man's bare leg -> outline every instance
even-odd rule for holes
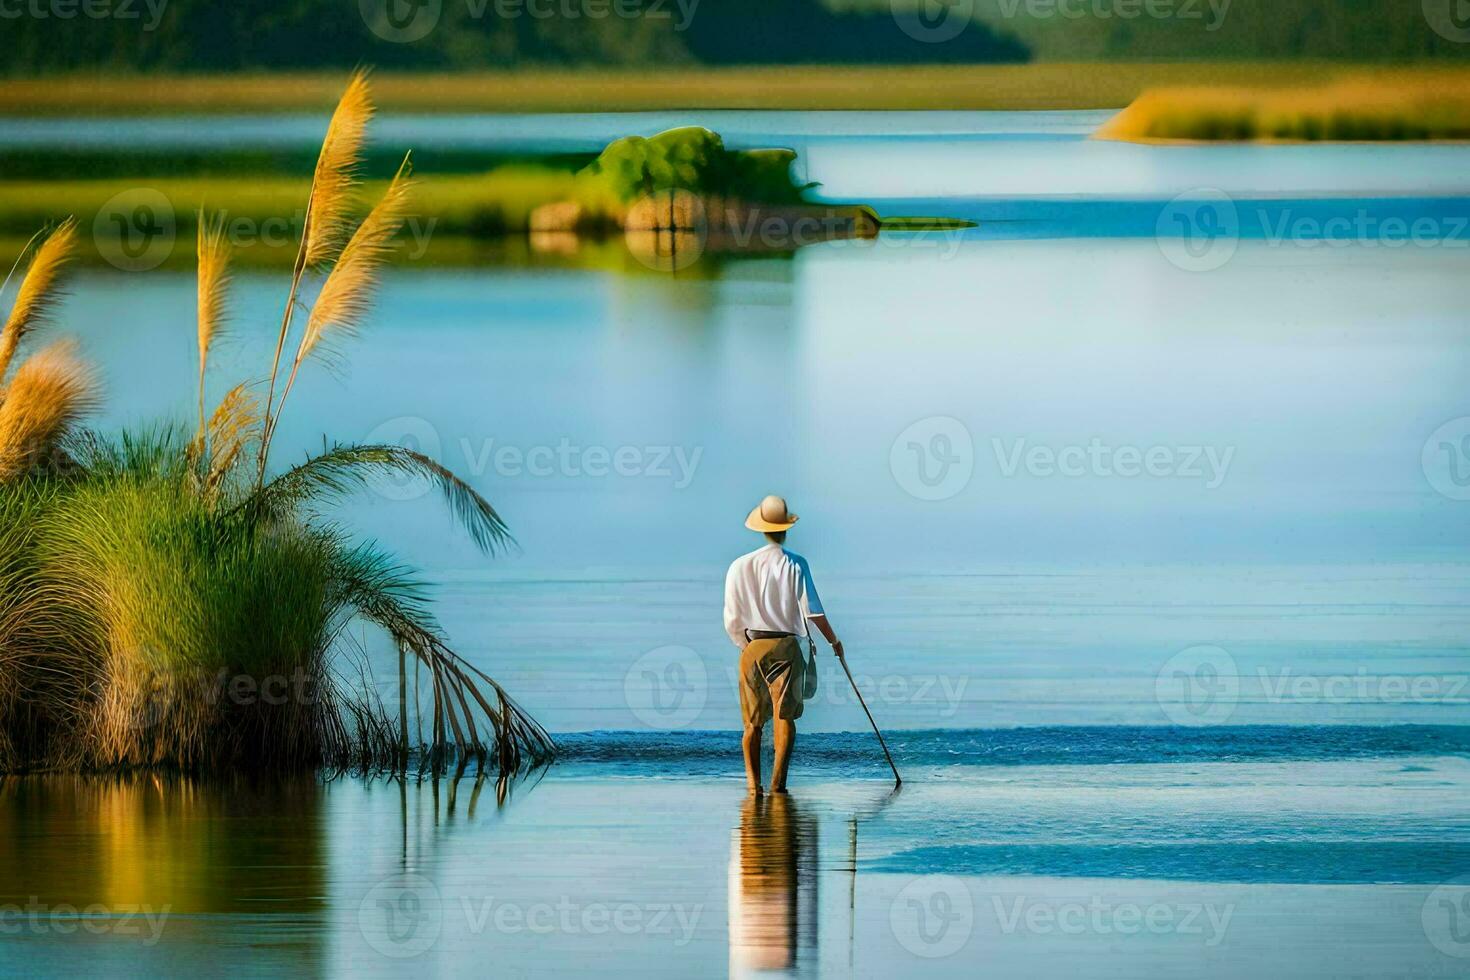
[[[752,726],[748,724],[745,727],[742,743],[747,779],[748,790],[759,794],[762,790],[761,779],[761,725]]]
[[[771,787],[772,792],[785,792],[788,765],[794,745],[796,734],[795,721],[776,718],[773,722],[775,754]]]

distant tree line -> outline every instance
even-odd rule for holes
[[[0,0],[0,72],[16,75],[85,70],[216,71],[348,67],[365,63],[386,69],[462,69],[573,65],[654,66],[820,63],[1016,62],[1029,59],[1028,46],[1004,32],[977,22],[944,43],[928,43],[903,30],[888,8],[853,11],[831,9],[820,0],[227,0]]]
[[[1470,58],[1470,4],[1463,0],[969,0],[975,17],[995,29],[1018,37],[1030,47],[1036,60],[1179,60],[1202,59],[1242,60],[1307,59],[1367,61],[1406,61]],[[915,6],[927,0],[828,0],[851,9],[890,13],[893,6]]]
[[[1470,57],[1470,20],[1462,15],[1467,0],[978,0],[966,4],[941,0],[0,0],[0,74],[16,75],[81,70],[212,71],[332,68],[369,64],[388,69],[448,70],[571,65],[647,67],[692,65],[994,63],[1032,60],[1315,59],[1394,61]],[[975,19],[968,24],[948,19],[972,9]],[[1440,7],[1444,23],[1438,31],[1430,24]]]

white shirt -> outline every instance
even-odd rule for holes
[[[724,625],[733,643],[740,649],[746,645],[745,629],[804,635],[808,631],[804,620],[825,615],[806,560],[797,554],[772,543],[736,559],[729,568],[725,586]]]

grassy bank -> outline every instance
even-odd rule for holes
[[[1099,138],[1136,141],[1381,141],[1470,139],[1470,73],[1387,73],[1372,79],[1349,78],[1321,86],[1273,88],[1169,88],[1148,91],[1098,131]]]
[[[859,209],[809,205],[803,196],[809,188],[793,179],[794,151],[783,149],[728,149],[718,133],[693,125],[668,130],[653,137],[630,136],[615,140],[583,166],[572,170],[567,158],[502,166],[487,173],[439,174],[416,179],[416,214],[406,217],[394,259],[443,264],[462,262],[469,244],[547,231],[601,237],[630,228],[678,227],[690,230],[708,223],[712,248],[718,223],[740,233],[765,228],[761,244],[779,249],[770,223],[808,227],[818,211],[837,222],[841,212],[856,221]],[[14,179],[0,185],[0,238],[17,239],[69,212],[87,229],[85,257],[135,271],[191,262],[200,222],[199,202],[208,202],[242,263],[262,267],[290,265],[307,218],[310,178],[267,173],[199,176],[134,176],[103,179]],[[394,182],[378,181],[363,185],[371,194],[389,194]],[[934,230],[935,222],[910,219],[903,224],[909,230]],[[560,242],[548,250],[564,259],[571,258]],[[864,221],[877,217],[870,211],[861,211]]]
[[[389,475],[407,476],[436,486],[471,540],[491,554],[511,542],[495,509],[473,489],[430,458],[396,445],[334,446],[282,470],[272,466],[271,441],[305,364],[342,351],[364,325],[390,245],[406,220],[413,185],[406,162],[360,221],[354,217],[360,188],[355,173],[372,105],[358,77],[332,118],[313,179],[301,199],[303,222],[290,236],[294,257],[280,325],[262,324],[276,339],[275,356],[258,378],[240,379],[214,407],[205,402],[211,352],[227,330],[243,328],[231,317],[232,246],[218,215],[200,222],[194,233],[199,295],[195,323],[180,324],[180,342],[198,346],[198,419],[134,433],[103,434],[82,427],[99,402],[94,372],[68,342],[34,347],[55,319],[80,236],[74,220],[63,221],[31,239],[17,261],[11,305],[0,330],[0,771],[166,767],[200,771],[297,770],[346,765],[407,767],[415,749],[436,769],[454,755],[510,773],[551,753],[551,740],[490,677],[452,652],[412,573],[371,544],[357,542],[328,516],[333,501]],[[396,696],[381,697],[357,642],[359,624],[376,626],[399,653]]]
[[[448,74],[376,74],[374,84],[381,109],[390,112],[566,112],[680,109],[1092,109],[1125,107],[1147,89],[1166,86],[1214,86],[1303,85],[1350,77],[1370,82],[1405,70],[1337,62],[1202,62],[1166,63],[1050,63],[1006,65],[895,67],[810,67],[666,70],[662,71],[533,71]],[[321,111],[333,105],[341,75],[326,73],[206,76],[70,76],[0,80],[0,114],[29,116]],[[1427,77],[1464,77],[1464,70],[1428,67],[1413,70]]]

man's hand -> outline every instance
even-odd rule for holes
[[[840,659],[844,659],[844,648],[842,642],[839,640],[835,640],[832,644],[832,648],[834,655]]]

